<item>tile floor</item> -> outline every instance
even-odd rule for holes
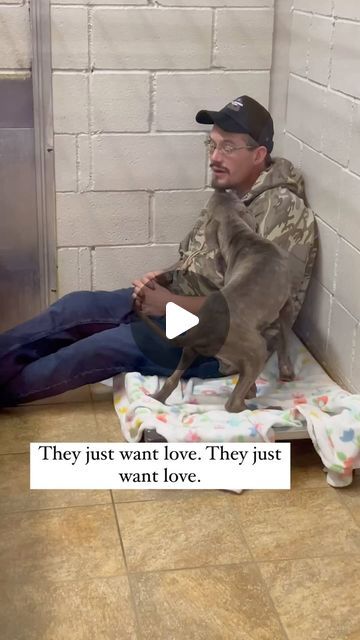
[[[336,490],[327,486],[320,461],[309,441],[298,441],[292,444],[292,491],[248,491],[240,495],[217,491],[29,491],[28,442],[33,441],[121,441],[119,425],[106,389],[96,385],[45,404],[37,403],[30,406],[0,412],[0,633],[2,640],[283,640],[360,640],[360,475],[348,489]]]

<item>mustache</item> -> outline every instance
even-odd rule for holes
[[[226,168],[219,164],[215,163],[211,163],[210,166],[211,169],[220,169],[226,172],[228,172],[228,170]]]

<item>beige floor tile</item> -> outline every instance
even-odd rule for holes
[[[271,563],[259,563],[259,567],[288,636],[289,640],[360,640],[360,609],[359,604],[360,582],[360,556],[348,555],[350,556],[283,561]]]
[[[292,466],[291,475],[291,489],[298,490],[296,489],[327,488],[331,489],[327,482],[326,476],[322,470],[323,466],[320,460],[319,464],[315,461],[310,463],[306,466]]]
[[[90,391],[93,401],[109,400],[109,401],[113,402],[113,381],[115,379],[108,379],[107,383],[103,384],[102,382],[96,383],[90,385]],[[117,391],[125,391],[125,372],[116,376],[116,381],[115,383]]]
[[[314,488],[305,490],[287,491],[257,491],[243,493],[237,505],[243,533],[255,559],[262,560],[292,559],[306,557],[325,556],[335,554],[360,552],[360,530],[356,525],[348,510],[338,498],[336,490]]]
[[[169,500],[183,498],[191,498],[210,495],[221,495],[221,491],[207,490],[190,490],[192,489],[184,490],[160,490],[162,489],[155,490],[151,489],[141,490],[119,490],[121,489],[112,491],[115,503],[128,502],[137,502],[159,500]]]
[[[140,639],[148,640],[278,640],[286,638],[273,605],[255,565],[251,563],[235,566],[207,568],[144,574],[135,574],[130,577],[137,609],[140,629]]]
[[[127,577],[120,577],[83,581],[69,582],[58,584],[44,582],[38,583],[27,583],[20,585],[0,585],[0,622],[2,640],[131,640],[136,640],[134,613],[131,604],[129,587]]]
[[[80,403],[63,405],[54,405],[9,409],[0,411],[0,453],[14,453],[29,452],[29,442],[100,442],[97,425],[95,419],[92,404]]]
[[[109,401],[95,402],[93,404],[94,413],[97,425],[97,432],[99,437],[102,436],[104,442],[126,442],[122,434],[119,421],[112,402],[108,400]]]
[[[322,470],[323,466],[321,459],[315,450],[311,440],[301,440],[292,442],[291,447],[291,489],[314,488],[318,487],[331,489],[326,480],[326,476]]]
[[[219,564],[227,564],[249,560],[250,555],[242,535],[238,507],[238,496],[209,496],[205,497],[198,496],[191,499],[185,498],[163,501],[153,501],[117,504],[116,508],[129,571],[145,571]]]
[[[112,490],[114,501],[115,503],[130,502],[138,502],[160,500],[166,500],[175,497],[185,497],[189,493],[194,494],[194,491],[188,490],[190,491],[160,490],[154,490],[150,489],[144,490],[119,490]],[[178,496],[174,496],[175,492]]]
[[[357,469],[352,485],[338,491],[339,496],[342,501],[349,509],[358,525],[360,526],[360,475]]]
[[[110,577],[124,574],[124,563],[112,506],[100,506],[76,507],[46,511],[29,512],[3,515],[0,520],[0,555],[1,581],[5,583],[48,580],[50,582],[100,577]]]
[[[22,511],[84,505],[111,504],[111,496],[110,491],[105,491],[85,490],[81,491],[71,490],[30,490],[30,471],[29,454],[11,454],[7,455],[0,455],[0,514]]]

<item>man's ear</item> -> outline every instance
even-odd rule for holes
[[[267,148],[264,146],[260,146],[255,149],[254,154],[254,162],[256,165],[260,165],[264,163],[268,152]]]

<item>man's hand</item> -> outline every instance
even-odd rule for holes
[[[146,284],[142,283],[145,277],[140,280],[135,280],[131,283],[134,285],[134,291],[132,295],[135,308],[150,316],[161,316],[166,314],[166,303],[173,301],[173,294],[167,289],[161,286],[152,278]],[[150,272],[153,273],[161,273],[159,272]],[[147,277],[150,274],[146,274]]]
[[[166,304],[172,301],[190,312],[195,314],[199,313],[200,309],[206,300],[206,296],[183,296],[174,294],[167,289],[156,282],[155,277],[166,272],[170,269],[148,272],[141,278],[132,280],[134,290],[132,297],[134,300],[134,306],[136,310],[140,310],[147,315],[151,315],[158,316],[165,315],[166,311]]]
[[[147,273],[141,278],[135,280],[131,282],[138,290],[142,288],[145,285],[149,286],[152,290],[154,287],[154,279],[159,275],[165,272],[165,270],[161,270],[157,271],[152,271]],[[137,283],[141,283],[140,287],[134,284]]]
[[[145,292],[144,288],[145,286],[152,290],[154,289],[156,283],[154,279],[159,275],[163,273],[163,270],[153,271],[148,272],[143,276],[141,278],[135,279],[131,282],[134,287],[134,291],[132,297],[134,300],[134,306],[136,310],[141,310],[145,313],[143,306],[145,298]]]

